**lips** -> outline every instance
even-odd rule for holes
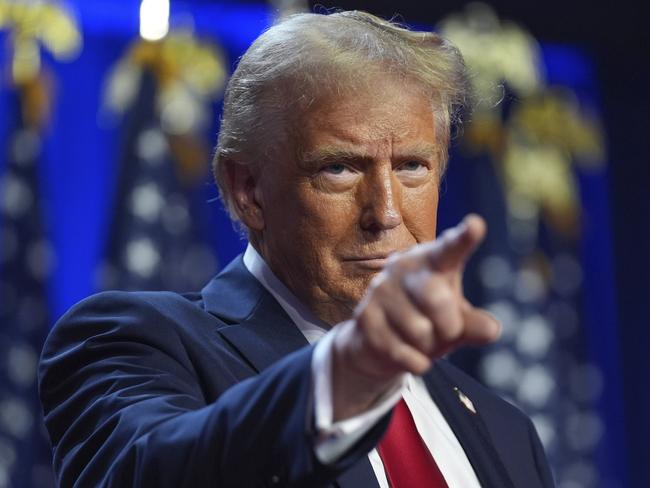
[[[359,251],[359,254],[354,255],[354,254],[343,256],[342,261],[346,262],[350,264],[372,269],[380,269],[384,268],[390,256],[396,253],[404,251],[413,245],[410,243],[386,251],[374,250]]]
[[[363,261],[380,260],[384,260],[388,258],[388,256],[392,253],[385,253],[381,254],[376,254],[364,256],[358,256],[345,258],[346,261]]]
[[[389,257],[394,251],[389,252],[379,253],[374,253],[366,255],[356,256],[352,256],[344,258],[344,261],[356,266],[373,270],[380,270],[384,268]]]
[[[347,262],[353,265],[363,268],[373,270],[380,270],[384,268],[387,262],[387,258],[356,258],[347,260]]]

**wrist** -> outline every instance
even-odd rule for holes
[[[391,375],[372,374],[374,368],[370,365],[371,361],[360,351],[354,351],[353,343],[348,340],[345,328],[351,326],[347,324],[341,324],[341,331],[334,339],[334,346],[332,350],[332,386],[333,408],[333,421],[339,421],[357,415],[369,409],[390,389],[401,380],[401,375],[397,372]]]

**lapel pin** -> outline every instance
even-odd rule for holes
[[[476,414],[477,412],[475,407],[471,400],[457,387],[453,388],[457,395],[460,401],[466,409],[470,411],[471,413]]]

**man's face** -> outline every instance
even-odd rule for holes
[[[256,245],[273,271],[292,291],[324,321],[334,324],[350,317],[353,308],[361,299],[371,280],[382,268],[388,255],[435,238],[439,180],[441,168],[430,101],[414,86],[385,80],[377,83],[371,93],[357,91],[341,98],[324,100],[311,107],[295,126],[295,147],[262,170],[255,189],[256,198],[261,208],[264,223],[263,230],[257,234]]]

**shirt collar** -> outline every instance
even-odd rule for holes
[[[268,265],[253,246],[249,243],[244,254],[243,259],[244,264],[248,270],[264,287],[277,301],[292,320],[311,345],[322,337],[328,331],[329,327],[326,323],[319,319],[277,278]]]

